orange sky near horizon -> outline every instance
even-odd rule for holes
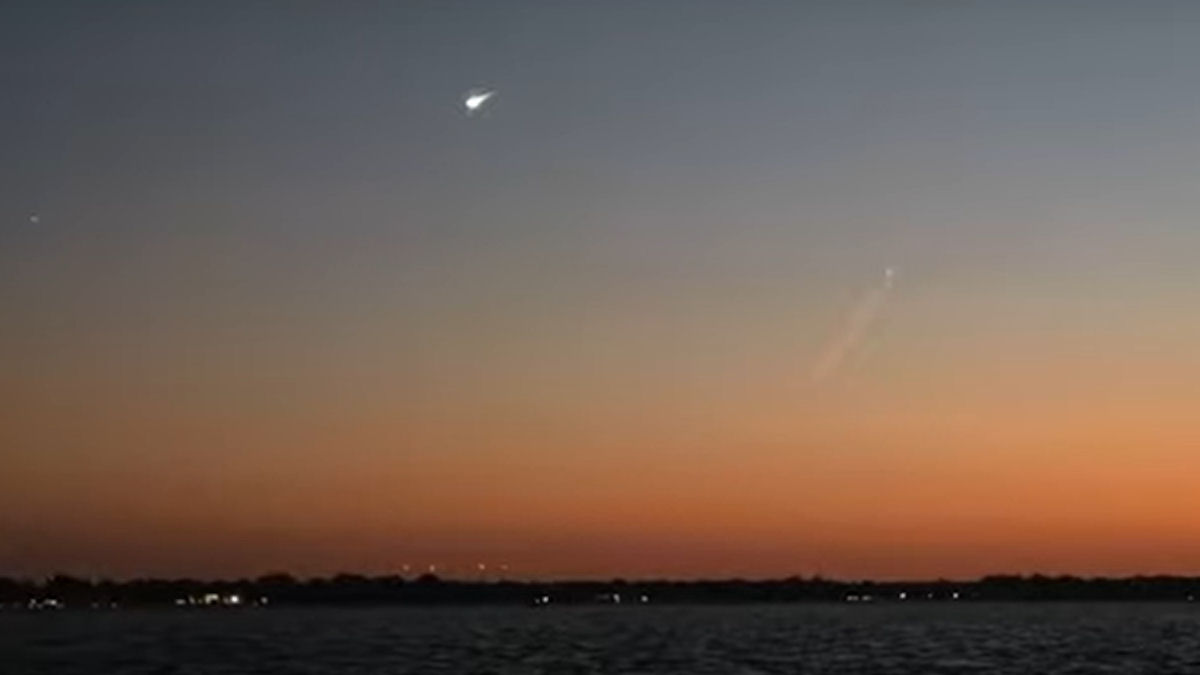
[[[893,319],[891,352],[877,352],[874,363],[827,382],[808,382],[803,350],[789,360],[785,353],[702,350],[697,343],[719,343],[711,334],[691,337],[689,355],[674,361],[655,361],[666,345],[614,346],[627,326],[616,320],[567,360],[552,361],[531,353],[503,353],[484,364],[446,360],[411,379],[385,370],[263,372],[206,368],[124,370],[124,377],[66,367],[51,377],[44,369],[5,401],[4,445],[57,450],[16,454],[1,479],[0,504],[10,536],[6,558],[28,557],[28,566],[109,574],[254,574],[276,569],[322,573],[348,569],[379,572],[432,564],[468,575],[477,561],[510,565],[515,576],[773,576],[816,573],[853,577],[962,577],[996,572],[1189,573],[1200,550],[1195,536],[1199,434],[1191,413],[1197,363],[1181,336],[1163,334],[1122,355],[1099,360],[1090,351],[1120,354],[1117,332],[982,336],[943,325],[938,356],[913,369],[913,320]],[[923,317],[922,303],[948,302],[912,280],[891,309]],[[751,342],[778,339],[746,329]],[[622,364],[619,353],[646,359]]]

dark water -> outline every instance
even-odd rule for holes
[[[28,614],[0,613],[0,674],[232,674],[279,673],[315,675],[419,673],[571,674],[576,673],[913,673],[1200,673],[1200,607],[1184,604],[1028,604],[940,605],[811,605],[712,607],[422,609],[68,612]]]

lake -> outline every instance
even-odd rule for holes
[[[1200,673],[1200,607],[1190,604],[1144,604],[896,603],[869,605],[646,606],[639,607],[303,609],[78,611],[0,614],[0,672],[7,674],[280,674],[329,675],[417,673],[572,674],[658,673],[716,674],[817,673]]]

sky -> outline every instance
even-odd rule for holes
[[[0,17],[0,575],[195,576],[427,570],[461,577],[505,565],[511,577],[969,577],[990,573],[1200,573],[1200,427],[1194,413],[1200,397],[1200,190],[1200,6],[1186,2],[658,2],[4,2]],[[479,88],[496,94],[468,116],[463,95]]]

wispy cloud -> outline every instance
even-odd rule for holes
[[[885,270],[883,282],[867,290],[854,306],[844,327],[836,333],[822,350],[812,369],[811,376],[813,382],[823,381],[837,374],[847,359],[857,351],[872,325],[885,306],[894,286],[896,273],[893,267]]]

